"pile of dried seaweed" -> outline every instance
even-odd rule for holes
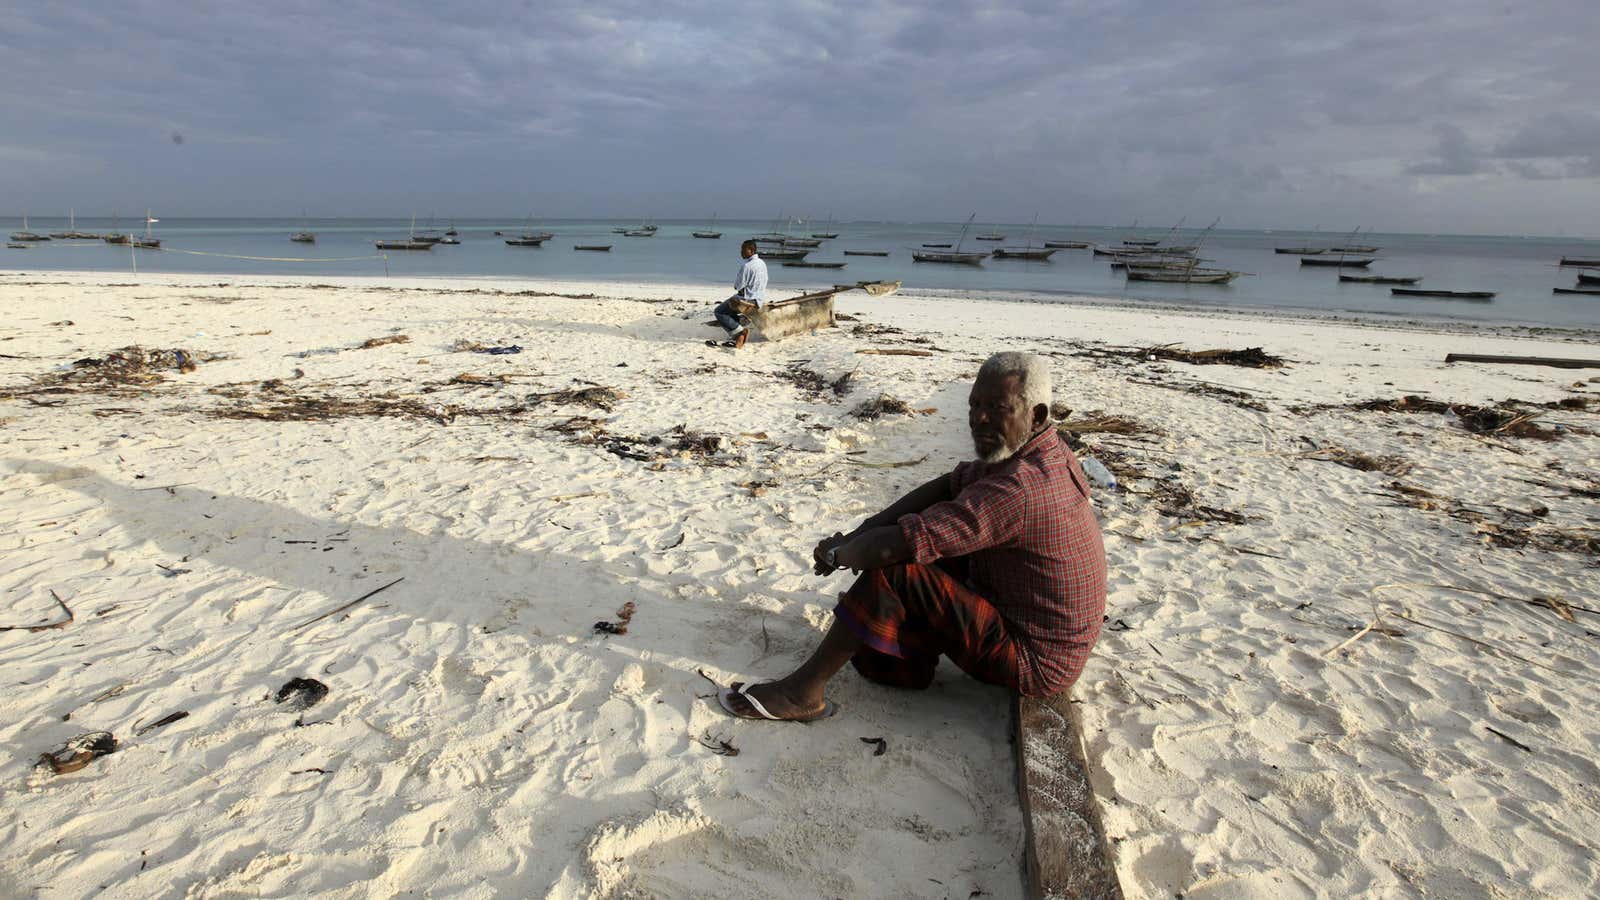
[[[850,411],[850,416],[866,421],[871,421],[879,419],[886,415],[903,415],[912,413],[912,408],[905,402],[884,393],[873,399],[863,402]]]
[[[1561,432],[1539,425],[1535,420],[1539,413],[1525,410],[1528,405],[1511,399],[1491,405],[1454,404],[1413,395],[1407,395],[1396,399],[1375,399],[1352,404],[1319,406],[1313,409],[1346,409],[1400,413],[1428,413],[1453,415],[1464,430],[1478,435],[1529,438],[1549,441],[1558,439]]]
[[[383,337],[370,338],[362,342],[356,349],[372,349],[383,346],[410,342],[409,336],[402,333]]]
[[[1327,446],[1316,448],[1301,454],[1299,458],[1333,462],[1360,471],[1377,471],[1393,476],[1405,475],[1411,468],[1411,464],[1402,458],[1395,456],[1374,456],[1336,446]]]
[[[1241,350],[1219,349],[1197,350],[1186,350],[1174,345],[1161,345],[1145,348],[1091,348],[1076,352],[1072,355],[1099,359],[1114,358],[1137,360],[1164,360],[1196,365],[1227,365],[1256,368],[1275,368],[1284,365],[1284,359],[1267,353],[1260,347],[1246,348]]]
[[[354,399],[348,399],[327,395],[286,394],[278,393],[261,404],[216,408],[206,413],[214,418],[271,421],[322,421],[358,417],[404,417],[430,420],[442,424],[448,424],[459,415],[467,414],[480,416],[493,413],[505,413],[521,411],[515,407],[504,410],[462,410],[455,406],[429,405],[414,399],[396,397],[392,395]]]
[[[1158,432],[1130,418],[1110,415],[1098,410],[1087,412],[1082,418],[1057,421],[1056,425],[1057,431],[1063,436],[1102,433],[1126,435],[1154,434]]]
[[[601,385],[597,385],[589,387],[566,389],[542,393],[527,394],[525,401],[530,406],[545,403],[586,406],[610,412],[619,400],[626,398],[626,394],[613,388]]]
[[[797,361],[789,364],[784,370],[774,374],[778,379],[789,382],[798,390],[812,400],[821,400],[831,397],[841,397],[850,392],[855,374],[853,370],[831,380],[821,373],[806,367],[805,361]]]
[[[102,356],[76,360],[69,369],[37,376],[30,386],[0,391],[0,399],[26,398],[33,395],[94,392],[111,393],[139,392],[164,382],[171,373],[193,373],[199,364],[230,358],[225,355],[191,351],[179,348],[147,350],[138,346],[128,346]]]

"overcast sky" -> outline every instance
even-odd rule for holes
[[[8,3],[0,20],[0,213],[52,216],[155,209],[158,215],[472,216],[773,218],[781,212],[848,219],[1029,221],[1098,224],[1223,221],[1224,226],[1600,235],[1600,8],[1595,0],[1528,0],[1516,4],[1453,0],[1030,2],[679,2],[374,2],[116,3]]]

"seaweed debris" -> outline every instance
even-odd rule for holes
[[[35,395],[81,393],[124,393],[144,391],[163,383],[171,373],[193,373],[199,364],[231,358],[227,355],[192,351],[180,348],[147,350],[135,345],[113,351],[102,357],[88,357],[74,361],[68,369],[34,377],[32,385],[0,392],[0,399],[24,399]]]
[[[1454,404],[1414,395],[1406,395],[1396,399],[1381,398],[1345,405],[1325,405],[1310,408],[1315,410],[1344,409],[1398,413],[1429,413],[1453,416],[1464,430],[1478,435],[1494,437],[1515,437],[1551,441],[1559,438],[1562,432],[1536,423],[1539,412],[1529,411],[1527,407],[1540,408],[1535,405],[1509,399],[1492,405]],[[1573,407],[1557,406],[1563,410]]]
[[[1223,349],[1187,350],[1171,344],[1139,348],[1090,348],[1076,352],[1072,355],[1093,358],[1115,358],[1148,361],[1159,360],[1178,362],[1194,365],[1227,365],[1255,368],[1276,368],[1284,365],[1284,359],[1267,353],[1259,346],[1239,350]]]
[[[612,411],[619,400],[626,398],[626,394],[613,388],[601,385],[597,385],[589,387],[566,389],[542,393],[528,394],[524,401],[530,405],[548,403],[585,406],[606,411]]]
[[[867,421],[877,420],[887,415],[908,415],[914,410],[905,402],[884,393],[873,399],[863,402],[850,411],[850,415],[855,418]]]
[[[372,349],[388,345],[406,343],[410,342],[409,336],[402,334],[389,335],[391,336],[371,338],[362,342],[356,349]]]

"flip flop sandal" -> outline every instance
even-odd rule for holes
[[[773,715],[755,698],[747,693],[752,684],[735,682],[731,687],[720,690],[718,696],[719,702],[726,712],[737,718],[783,722],[809,723],[831,717],[837,712],[838,706],[831,701],[825,701],[824,709],[813,715],[801,718],[785,719]],[[732,704],[731,699],[734,694],[740,695],[758,715],[753,715],[739,710]]]
[[[83,734],[69,740],[55,750],[40,755],[37,765],[49,767],[57,775],[73,772],[84,768],[94,759],[115,752],[120,745],[111,733],[102,731]]]

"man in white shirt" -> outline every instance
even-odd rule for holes
[[[742,243],[740,251],[744,261],[734,283],[735,293],[714,308],[714,316],[727,332],[729,338],[721,344],[736,349],[742,347],[748,338],[749,324],[746,314],[760,308],[764,302],[768,276],[766,264],[758,255],[756,241],[747,240]]]

